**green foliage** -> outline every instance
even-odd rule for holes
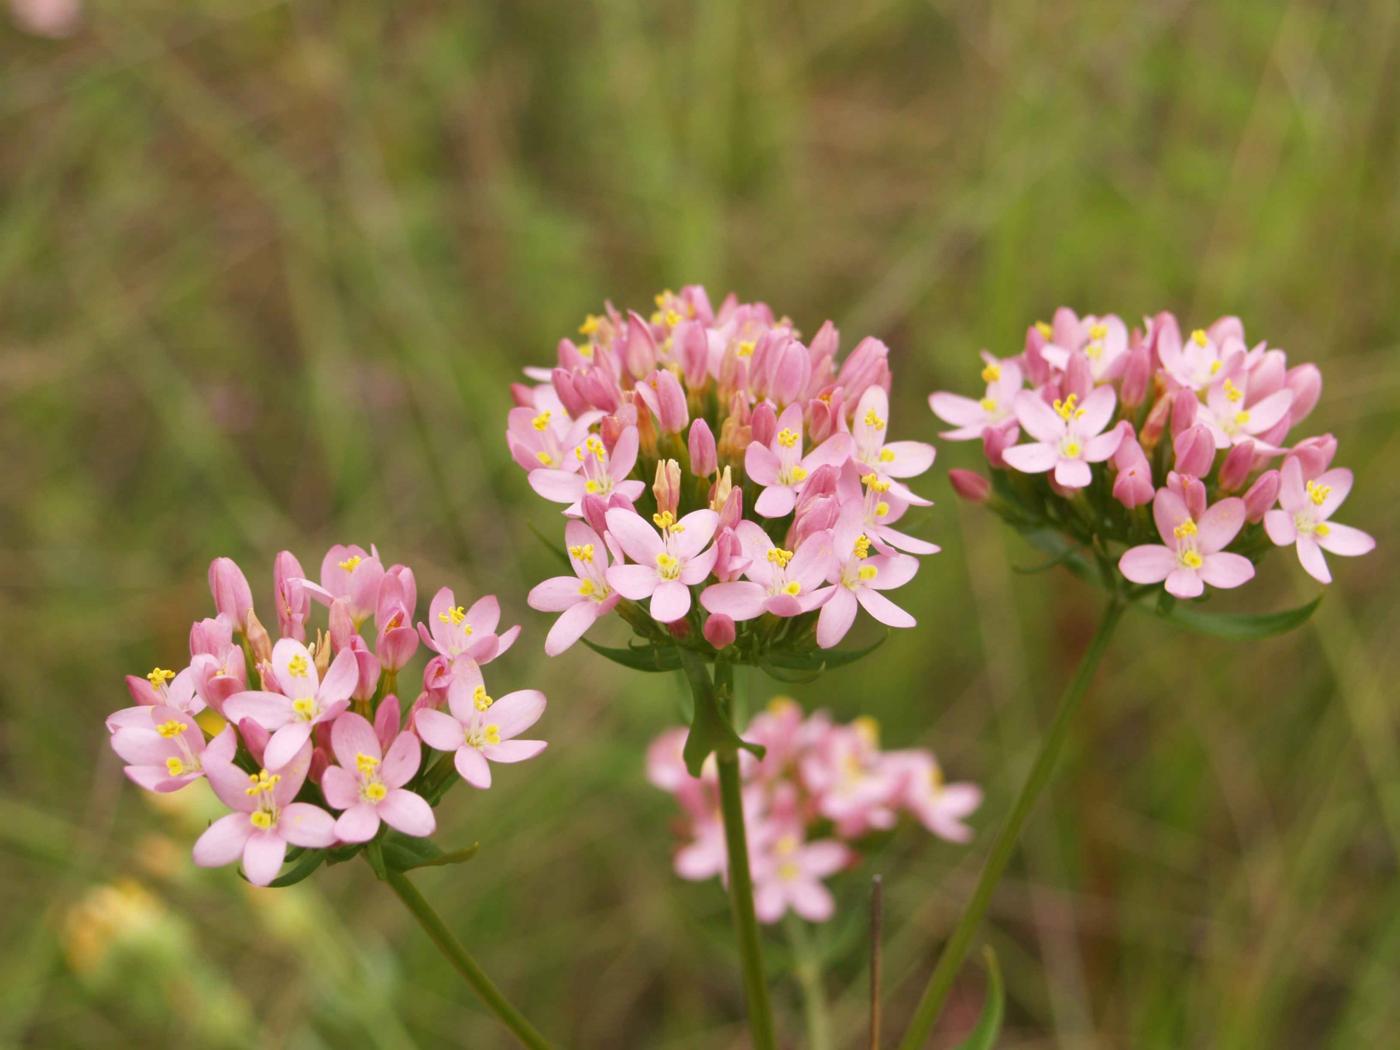
[[[995,952],[989,945],[984,950],[984,960],[986,965],[988,982],[985,1000],[977,1023],[966,1039],[957,1045],[956,1050],[992,1050],[996,1045],[1002,1026],[1005,1009],[1005,997],[1000,969]]]

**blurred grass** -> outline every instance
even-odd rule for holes
[[[1382,540],[1365,562],[1344,564],[1316,622],[1298,636],[1243,648],[1177,635],[1142,617],[1129,626],[1087,706],[1078,745],[997,901],[987,934],[1006,964],[1010,1047],[1350,1047],[1382,1045],[1399,1022],[1400,916],[1395,563],[1400,346],[1395,4],[1167,4],[1081,11],[1067,5],[876,3],[343,5],[98,3],[78,37],[55,44],[0,30],[0,628],[17,648],[0,683],[0,1030],[0,1046],[161,1046],[187,1034],[202,1008],[210,1045],[289,1045],[505,1045],[366,870],[335,869],[279,897],[247,893],[231,872],[195,873],[184,860],[198,817],[152,809],[122,781],[99,722],[123,697],[119,674],[167,663],[207,604],[203,567],[218,552],[239,557],[265,600],[272,554],[286,544],[313,561],[330,541],[376,542],[428,584],[498,592],[530,632],[498,672],[548,691],[550,753],[487,793],[449,799],[443,838],[484,844],[468,867],[423,875],[423,890],[542,1028],[579,1046],[743,1046],[723,896],[670,875],[669,802],[642,782],[642,746],[675,716],[674,684],[619,676],[581,651],[547,662],[523,591],[550,567],[521,525],[550,523],[500,443],[507,382],[606,297],[628,304],[691,280],[772,302],[810,331],[831,315],[851,343],[871,331],[894,346],[900,431],[930,437],[925,391],[972,382],[978,347],[1013,350],[1026,323],[1065,301],[1082,309],[1244,316],[1249,332],[1323,365],[1328,391],[1311,425],[1336,431],[1359,481],[1345,516]],[[932,477],[931,529],[946,546],[909,593],[923,627],[801,697],[842,715],[877,714],[890,746],[923,743],[990,792],[981,825],[996,821],[1030,758],[1038,725],[1091,627],[1096,598],[1062,576],[1011,573],[1035,558]],[[981,858],[907,831],[838,884],[844,914],[823,932],[839,1044],[855,1045],[862,1026],[864,878],[887,875],[889,1018],[905,1017]],[[105,972],[76,956],[64,919],[100,885],[133,878],[157,901],[152,939],[126,921]],[[1310,593],[1295,564],[1276,557],[1246,600],[1282,608]],[[971,1024],[980,984],[971,976],[950,1009],[946,1033]],[[800,1031],[795,985],[777,990],[785,1030]],[[940,464],[973,464],[974,449],[945,447]],[[774,936],[774,973],[791,963]]]

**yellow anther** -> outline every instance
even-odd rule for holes
[[[362,795],[368,802],[377,803],[381,801],[387,796],[388,790],[385,784],[377,780],[365,785],[362,790]]]
[[[751,357],[756,348],[756,341],[745,341],[738,342],[736,349],[736,353],[738,357],[745,358]]]
[[[863,559],[869,557],[871,544],[871,540],[868,535],[862,534],[855,540],[853,553],[856,558]]]
[[[945,782],[943,773],[940,767],[935,764],[929,772],[929,781],[934,790],[939,790],[943,787]]]
[[[380,765],[380,760],[371,755],[363,753],[357,753],[355,760],[356,767],[359,773],[366,775],[372,774]]]
[[[1051,325],[1043,321],[1037,321],[1034,326],[1038,332],[1043,338],[1048,339],[1052,336],[1052,329]]]
[[[489,695],[485,689],[484,685],[479,685],[474,689],[473,699],[474,705],[478,711],[484,711],[490,708],[494,702],[494,698]]]
[[[309,721],[317,714],[317,704],[315,699],[310,697],[304,697],[293,700],[292,706],[295,713],[299,718]]]
[[[1201,329],[1197,329],[1192,332],[1190,339],[1198,346],[1203,347],[1208,346],[1209,338],[1206,332]]]
[[[1200,569],[1203,565],[1203,558],[1200,553],[1194,550],[1187,550],[1180,554],[1179,559],[1182,565],[1191,569]]]
[[[785,834],[776,840],[773,847],[774,853],[780,856],[788,856],[796,852],[800,844],[799,840],[795,835],[789,834]]]
[[[1306,484],[1306,493],[1310,500],[1316,505],[1320,506],[1327,500],[1332,490],[1332,486],[1319,484],[1315,481],[1308,481]]]
[[[878,570],[877,566],[868,564],[860,567],[858,575],[860,580],[867,583],[874,580],[878,575]]]
[[[168,774],[172,776],[181,776],[187,771],[184,763],[179,757],[168,757],[165,763]]]
[[[681,315],[673,309],[668,309],[665,313],[663,320],[667,328],[673,328],[680,323],[682,319]]]
[[[879,454],[879,458],[881,462],[889,463],[894,461],[896,457],[895,452],[889,448],[882,448]]]
[[[1246,426],[1250,420],[1250,413],[1247,411],[1239,411],[1234,417],[1233,421],[1236,426],[1241,427]]]
[[[1107,326],[1102,323],[1096,323],[1090,326],[1089,333],[1090,339],[1096,341],[1100,341],[1106,338],[1108,331]]]
[[[572,545],[568,547],[569,554],[578,561],[586,563],[592,563],[594,556],[594,545],[590,543],[579,545]]]
[[[676,519],[674,513],[668,510],[659,512],[653,514],[652,519],[655,525],[664,531],[669,530],[673,530],[676,523]]]
[[[1104,350],[1102,343],[1098,342],[1092,342],[1086,346],[1085,351],[1087,357],[1092,360],[1097,360],[1101,358]]]
[[[1084,409],[1078,407],[1078,394],[1071,393],[1064,400],[1056,399],[1053,403],[1053,409],[1065,422],[1082,417],[1085,413]]]
[[[1070,441],[1065,444],[1063,448],[1063,452],[1066,457],[1072,459],[1076,459],[1082,454],[1082,448],[1078,442]]]
[[[587,360],[592,360],[594,353],[594,346],[590,343],[578,345],[578,350],[581,356]]]
[[[188,728],[188,724],[172,719],[160,724],[156,728],[160,736],[167,739],[175,737],[181,734]]]
[[[1228,377],[1223,384],[1223,390],[1228,400],[1232,402],[1239,402],[1244,397],[1243,393]]]
[[[590,336],[598,331],[602,319],[596,315],[588,314],[578,329],[578,333]]]
[[[783,568],[787,567],[793,556],[793,551],[777,547],[772,547],[767,554],[767,560],[771,563]]]
[[[797,445],[800,435],[789,428],[782,428],[775,437],[779,445],[786,448],[791,448]]]
[[[990,384],[997,381],[1001,378],[1001,370],[998,364],[990,363],[985,366],[981,372],[981,377],[983,381]]]
[[[577,592],[581,597],[592,597],[596,591],[596,585],[592,579],[585,578],[580,580]]]
[[[672,290],[668,289],[654,295],[654,303],[659,308],[664,307],[673,294]]]
[[[661,311],[657,310],[658,311],[653,311],[649,317],[649,322],[653,325],[657,325],[661,324],[663,315]]]
[[[158,689],[171,681],[176,677],[176,673],[171,670],[155,667],[145,676],[148,681],[153,687]]]
[[[601,487],[597,481],[593,480],[589,480],[585,482],[585,493],[595,495],[600,492]]]
[[[310,663],[306,655],[297,652],[288,663],[287,668],[289,674],[294,677],[307,677],[310,670]]]
[[[656,562],[660,576],[666,580],[676,580],[680,574],[680,561],[668,552],[663,551],[656,555]]]
[[[553,466],[554,460],[551,454],[545,451],[540,451],[536,453],[537,460],[544,466],[549,467]]]
[[[258,810],[249,815],[250,823],[256,828],[263,830],[268,830],[273,826],[274,820],[272,813],[262,810]]]
[[[793,862],[786,861],[779,865],[777,872],[779,878],[785,881],[794,881],[800,876],[801,870],[799,866]]]
[[[1209,375],[1214,376],[1222,370],[1224,364],[1219,360],[1217,360],[1212,362],[1209,368]]]
[[[602,441],[595,435],[588,438],[585,443],[586,449],[590,452],[600,461],[604,460],[606,456],[606,449]]]
[[[450,625],[463,625],[466,619],[466,613],[464,608],[460,605],[451,608],[439,614],[439,618],[440,622]],[[470,634],[471,629],[468,624],[464,629]]]
[[[531,422],[532,427],[536,430],[542,432],[546,430],[549,426],[552,414],[550,410],[544,410],[534,417]]]
[[[866,414],[863,421],[866,426],[876,430],[883,430],[886,425],[886,421],[880,417],[874,409],[869,409]]]
[[[801,591],[801,584],[796,581],[790,581],[782,588],[783,592],[791,596],[797,596]]]
[[[1181,539],[1198,534],[1198,528],[1196,522],[1189,518],[1174,527],[1173,531],[1174,535],[1177,539]]]
[[[255,796],[272,792],[281,779],[281,774],[270,774],[265,768],[256,773],[249,775],[250,786],[244,790],[248,796]]]
[[[808,471],[800,465],[793,465],[789,470],[789,475],[794,483],[802,481],[806,479],[808,475]]]
[[[988,397],[984,397],[979,403],[984,412],[989,414],[994,413],[998,410],[999,405],[995,399]]]
[[[1313,531],[1316,536],[1325,538],[1330,532],[1330,526],[1325,522],[1319,522],[1314,526]]]
[[[874,510],[876,518],[882,518],[889,515],[890,509],[890,504],[882,500],[876,503]]]
[[[873,746],[878,745],[880,728],[878,720],[870,716],[860,716],[853,720],[852,727],[866,744]]]
[[[362,556],[358,555],[354,555],[342,561],[338,562],[338,567],[343,570],[352,573],[363,560]]]

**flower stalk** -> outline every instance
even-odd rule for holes
[[[1095,633],[1073,677],[1063,693],[1053,723],[1043,739],[1030,772],[1015,801],[1010,814],[994,842],[971,899],[943,949],[900,1046],[900,1050],[917,1050],[926,1043],[998,884],[1010,860],[1030,812],[1052,777],[1068,735],[1074,715],[1096,672],[1127,603],[1116,593],[1107,603]]]

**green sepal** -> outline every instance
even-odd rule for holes
[[[312,874],[327,858],[326,850],[304,850],[298,858],[294,858],[295,862],[288,871],[271,881],[268,886],[272,888],[280,888],[293,885],[303,880]]]
[[[1321,601],[1320,597],[1293,609],[1275,613],[1257,614],[1207,612],[1182,601],[1166,605],[1159,604],[1158,615],[1171,622],[1199,633],[1229,640],[1250,640],[1266,638],[1287,632],[1305,623],[1311,616]]]
[[[600,646],[584,638],[581,642],[603,657],[630,669],[646,672],[670,672],[680,669],[681,663],[678,649],[674,646],[640,646],[630,645],[625,648],[616,648]]]
[[[984,957],[988,973],[988,984],[986,998],[977,1023],[966,1039],[953,1050],[990,1050],[994,1047],[1002,1025],[1004,1013],[1004,990],[999,967],[994,951],[988,945],[984,950]]]

